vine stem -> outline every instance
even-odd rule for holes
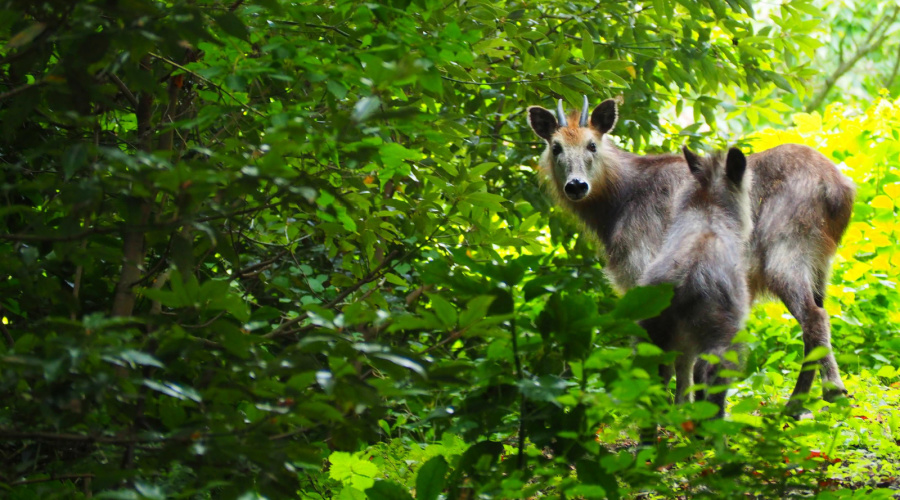
[[[525,434],[524,429],[525,398],[520,389],[518,439],[518,445],[517,466],[520,470],[524,469],[525,462],[524,461]],[[510,320],[510,327],[513,355],[517,378],[521,381],[524,376],[521,365],[518,349],[518,344],[515,317]]]

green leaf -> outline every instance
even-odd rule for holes
[[[408,490],[404,487],[392,481],[380,480],[365,491],[369,500],[413,500]]]
[[[803,360],[804,364],[805,363],[818,361],[826,357],[830,351],[827,347],[821,346],[816,346]]]
[[[494,193],[482,192],[475,192],[468,194],[464,199],[473,205],[488,208],[494,211],[502,211],[503,209],[502,203],[507,200],[503,197]]]
[[[488,314],[493,315],[502,315],[513,314],[515,306],[514,300],[508,289],[499,287],[495,287],[491,292],[495,299],[491,304]]]
[[[69,147],[64,154],[62,163],[64,174],[66,179],[70,179],[77,171],[79,169],[87,163],[87,147],[82,143],[76,143]]]
[[[123,360],[129,363],[146,366],[152,366],[160,368],[164,368],[164,366],[161,362],[151,355],[143,352],[129,349],[119,352],[118,356]]]
[[[346,87],[340,82],[335,80],[327,80],[326,85],[327,89],[338,99],[342,99],[347,96],[348,91]]]
[[[185,296],[177,294],[171,291],[151,288],[143,288],[139,293],[151,300],[159,302],[163,306],[173,308],[182,307],[190,305]]]
[[[347,486],[342,488],[338,496],[338,500],[366,500],[367,498],[366,494],[362,491],[356,488]]]
[[[456,326],[457,320],[457,312],[455,306],[439,295],[437,294],[428,294],[433,309],[438,317],[446,328],[452,328]]]
[[[330,463],[329,476],[347,486],[351,486],[359,490],[364,491],[375,484],[375,479],[379,474],[379,469],[375,464],[358,456],[345,452],[333,452],[328,459]]]
[[[603,493],[599,493],[599,490],[593,489],[580,493],[581,495],[589,496],[597,494],[601,497],[605,496],[611,500],[619,498],[618,487],[615,477],[608,472],[596,461],[592,459],[583,459],[576,461],[576,472],[578,480],[586,485],[592,485],[598,487],[602,487]]]
[[[4,51],[6,51],[23,46],[31,42],[45,30],[47,26],[44,22],[36,22],[11,37],[4,47]]]
[[[476,322],[485,318],[492,303],[495,299],[495,297],[491,295],[480,295],[469,300],[466,305],[466,309],[459,315],[459,326],[463,328],[470,326]]]
[[[246,26],[236,14],[229,12],[213,15],[216,22],[222,29],[227,34],[245,41],[249,41],[249,32]]]
[[[587,499],[592,498],[603,499],[608,497],[604,488],[600,485],[586,484],[580,484],[566,490],[566,494],[579,498],[585,498]]]
[[[613,312],[614,317],[631,320],[637,320],[654,317],[658,315],[668,307],[674,294],[674,289],[672,285],[668,284],[646,287],[636,287],[631,289],[622,297],[618,301]]]
[[[171,382],[161,382],[148,379],[144,379],[142,382],[143,385],[151,389],[155,390],[172,397],[183,400],[190,400],[198,403],[202,403],[202,398],[194,389]]]
[[[360,122],[366,121],[376,110],[378,110],[381,104],[381,100],[376,96],[369,96],[361,99],[357,102],[353,109],[352,117],[355,121]]]
[[[445,478],[449,468],[448,464],[443,456],[436,456],[427,461],[418,471],[416,479],[416,500],[436,500],[444,488]]]
[[[422,366],[418,363],[410,359],[390,353],[373,353],[373,357],[385,360],[402,367],[413,371],[424,378],[427,378],[427,374]]]
[[[592,62],[594,58],[594,43],[591,34],[586,30],[582,30],[582,47],[581,45],[584,60],[588,62]]]
[[[537,378],[525,379],[518,382],[518,385],[524,396],[529,400],[547,402],[557,404],[556,398],[565,393],[567,389],[571,384],[558,376],[547,375]]]

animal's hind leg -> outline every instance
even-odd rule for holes
[[[719,363],[712,365],[706,362],[703,375],[708,388],[725,386],[729,383],[729,379],[721,375],[721,369],[733,370],[737,367],[725,358],[725,353],[730,350],[728,347],[711,350],[710,354],[715,354],[719,359]],[[716,393],[711,392],[707,388],[706,395],[706,400],[717,405],[719,409],[717,414],[717,418],[723,418],[725,414],[725,407],[726,403],[727,389],[723,388]],[[700,364],[700,360],[698,360],[698,365]],[[695,377],[697,371],[695,369]],[[699,382],[696,378],[695,382]]]
[[[787,263],[787,268],[778,268],[774,266],[767,266],[767,285],[784,303],[793,316],[798,320],[803,332],[804,356],[808,356],[816,347],[825,347],[829,352],[820,362],[823,385],[823,394],[829,401],[846,392],[832,350],[830,339],[830,325],[827,313],[820,305],[822,301],[821,289],[817,290],[808,272],[797,268],[802,266],[802,255],[795,259],[782,259],[782,263]],[[815,365],[811,363],[804,363],[793,392],[792,398],[809,392],[815,375]]]
[[[676,390],[675,397],[675,403],[680,404],[691,400],[689,394],[687,394],[687,389],[694,384],[693,380],[695,356],[690,353],[681,353],[675,361]]]
[[[841,379],[839,369],[831,347],[830,322],[827,312],[824,308],[824,303],[825,293],[827,286],[827,273],[823,271],[816,277],[816,281],[813,292],[813,298],[815,306],[821,311],[823,316],[828,340],[828,352],[826,356],[821,362],[821,376],[823,383],[823,398],[830,402],[841,396],[846,395],[847,391]]]
[[[695,384],[708,384],[710,377],[709,377],[712,367],[707,361],[701,358],[698,358],[695,363],[693,373],[693,380]],[[699,401],[707,399],[707,389],[702,389],[695,391],[695,400]]]
[[[661,315],[657,317],[646,319],[639,322],[640,326],[645,329],[651,341],[661,349],[666,350],[672,337],[671,326],[671,321]],[[651,426],[641,427],[639,431],[641,446],[654,446],[657,442],[657,424]],[[658,370],[659,375],[663,388],[667,388],[673,373],[673,367],[669,364],[660,364]]]
[[[670,381],[673,375],[673,369],[672,365],[668,364],[661,364],[659,367],[659,373],[661,384],[664,389],[667,389]]]

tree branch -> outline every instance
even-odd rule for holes
[[[233,100],[239,104],[245,109],[261,117],[265,117],[266,115],[256,109],[244,104],[233,94],[219,85],[191,70],[163,56],[151,52],[149,55],[172,66],[185,72],[215,88],[219,91],[229,96]]]
[[[95,476],[91,473],[83,473],[79,474],[71,474],[51,475],[51,477],[19,480],[8,483],[12,486],[31,484],[61,480],[93,478]]]
[[[397,248],[385,256],[384,260],[372,271],[363,278],[352,285],[346,288],[331,301],[322,307],[329,309],[334,307],[350,295],[366,284],[378,278],[383,270],[392,269],[408,256],[411,252],[406,255],[393,264],[389,263],[400,253]],[[262,337],[266,339],[272,339],[282,336],[294,326],[304,320],[308,317],[308,313],[304,313],[280,325],[274,330]]]
[[[119,232],[123,230],[123,225],[113,227],[97,227],[84,231],[67,235],[16,234],[0,234],[0,240],[28,242],[63,242],[79,240],[94,235],[101,235]],[[194,222],[208,222],[237,216],[260,211],[277,206],[279,203],[270,203],[261,206],[238,210],[227,213],[201,217]],[[178,219],[170,221],[151,225],[130,226],[134,230],[143,232],[163,230],[169,230],[174,227],[191,222],[190,220]]]
[[[12,336],[6,325],[2,323],[2,318],[0,318],[0,332],[2,332],[3,337],[9,348],[13,348],[15,344],[15,340]]]
[[[231,276],[235,278],[241,278],[261,270],[269,266],[280,259],[288,253],[288,249],[284,249],[275,256],[266,260],[239,270]]]
[[[372,271],[363,278],[344,290],[331,301],[323,306],[329,309],[334,307],[342,301],[348,296],[366,284],[379,278],[382,274],[391,270],[411,256],[414,252],[418,251],[434,238],[437,233],[450,217],[457,205],[457,199],[445,213],[441,223],[437,224],[434,230],[418,245],[408,251],[400,257],[392,264],[390,264],[391,260],[400,253],[398,248],[387,254],[379,265]],[[304,313],[280,325],[273,331],[263,336],[266,339],[271,339],[286,335],[291,330],[293,326],[301,322],[308,317],[308,312]]]
[[[126,228],[123,235],[122,251],[123,255],[122,269],[117,284],[111,311],[112,315],[120,317],[133,315],[135,300],[132,284],[140,279],[144,259],[145,233],[134,227],[146,225],[149,220],[152,206],[148,199],[132,197],[128,202],[134,211],[131,215],[136,218]],[[137,125],[138,140],[141,150],[148,153],[152,150],[152,122],[154,94],[150,92],[144,91],[140,95],[135,113]],[[140,65],[146,73],[151,74],[151,69],[148,56],[144,56]]]
[[[512,80],[497,82],[481,82],[461,80],[441,75],[441,78],[445,80],[457,83],[471,85],[478,85],[495,86],[521,84],[526,84],[549,80],[560,79],[568,76],[572,76],[586,74],[587,71],[570,73],[563,75],[557,75],[542,77],[535,79]]]
[[[131,445],[139,443],[156,443],[176,441],[192,441],[191,435],[164,437],[157,436],[153,437],[147,436],[126,436],[122,437],[100,436],[81,434],[58,433],[38,431],[22,432],[0,429],[0,440],[32,440],[46,442],[62,442],[96,444],[127,445]]]
[[[119,228],[108,227],[106,228],[93,228],[89,230],[67,235],[51,235],[29,234],[0,234],[0,240],[18,241],[25,242],[59,242],[76,241],[94,235],[99,235],[113,233],[119,231]]]
[[[896,55],[890,76],[884,80],[882,87],[888,89],[893,85],[896,79],[898,74],[898,70],[900,70],[900,46],[896,50],[895,48]]]
[[[31,88],[39,86],[45,83],[43,80],[40,80],[35,82],[27,84],[22,85],[0,94],[0,101],[3,101],[7,99],[15,96]]]
[[[60,433],[40,431],[18,431],[0,428],[0,441],[27,440],[46,442],[61,442],[91,444],[104,444],[122,446],[133,446],[139,444],[149,444],[174,442],[179,443],[192,442],[204,439],[224,437],[234,437],[235,435],[246,434],[258,428],[269,421],[266,417],[256,422],[230,432],[212,432],[204,433],[192,432],[171,436],[145,435],[108,436],[84,434]]]
[[[816,94],[810,103],[806,108],[807,113],[819,108],[823,103],[832,89],[840,78],[854,67],[858,61],[880,46],[886,38],[891,26],[897,18],[900,13],[900,5],[895,5],[892,11],[886,14],[880,18],[869,32],[867,37],[852,56],[841,62],[834,72],[826,79],[824,85]]]
[[[135,109],[137,109],[139,105],[139,101],[118,76],[112,73],[108,73],[110,78],[116,85],[122,93]]]

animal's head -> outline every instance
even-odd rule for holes
[[[589,115],[588,110],[588,99],[585,95],[581,114],[566,117],[561,99],[555,116],[553,112],[538,106],[528,107],[528,123],[537,135],[547,142],[547,148],[541,156],[541,166],[550,176],[561,197],[576,202],[588,198],[592,193],[599,192],[606,179],[615,149],[604,136],[613,129],[617,120],[617,103],[611,99],[603,101]]]
[[[749,187],[750,181],[746,158],[739,148],[729,148],[727,156],[719,153],[701,158],[684,146],[683,153],[691,174],[696,181],[695,189],[688,189],[688,198],[684,202],[690,205],[718,207],[739,224],[742,231],[747,231],[750,227]]]

